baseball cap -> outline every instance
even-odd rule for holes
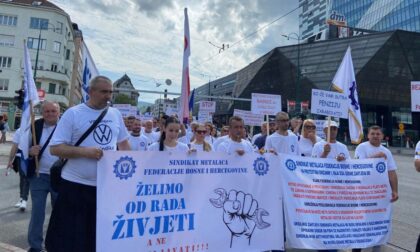
[[[330,123],[330,127],[334,127],[339,128],[339,124],[335,121],[331,120]],[[327,128],[328,126],[328,121],[327,119],[324,123],[323,128]]]

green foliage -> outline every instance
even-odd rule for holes
[[[118,94],[115,98],[113,103],[116,104],[130,104],[134,106],[138,105],[136,101],[132,99],[128,96],[124,94]]]

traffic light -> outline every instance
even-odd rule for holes
[[[20,90],[16,90],[15,93],[19,95],[14,97],[15,103],[15,104],[18,108],[22,110],[24,102],[24,90],[22,89],[18,89]]]

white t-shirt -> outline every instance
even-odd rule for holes
[[[189,146],[191,150],[194,149],[198,151],[196,152],[204,152],[204,149],[203,144],[190,143]],[[210,145],[211,150],[209,151],[214,151],[214,147],[210,144]]]
[[[274,149],[277,153],[281,153],[295,155],[300,155],[299,149],[298,138],[296,135],[289,131],[287,136],[280,135],[278,132],[276,132],[266,137],[265,150],[270,151],[268,150]]]
[[[331,159],[336,159],[337,156],[342,155],[347,159],[350,159],[350,155],[346,145],[343,144],[337,141],[334,143],[330,143],[331,149],[329,153],[326,158]],[[324,140],[321,140],[314,145],[312,153],[312,157],[319,158],[320,158],[324,150],[324,146],[328,143]]]
[[[129,137],[129,141],[131,148],[131,150],[136,151],[146,151],[148,146],[152,144],[153,143],[150,139],[143,135],[136,136],[130,135]]]
[[[15,132],[13,136],[12,142],[16,144],[19,144],[20,139],[21,135],[20,132],[21,134],[21,128],[18,128]]]
[[[171,147],[164,145],[164,151],[175,152],[187,152],[189,149],[188,145],[185,144],[180,142],[177,142],[177,144],[175,147]],[[148,151],[159,151],[159,147],[160,143],[158,142],[156,142],[149,146]]]
[[[54,162],[58,160],[58,157],[56,156],[51,155],[50,150],[49,152],[49,147],[47,146],[42,154],[42,155],[39,161],[39,173],[48,174],[50,174],[50,169]],[[44,124],[40,141],[39,145],[42,146],[45,144],[48,138],[56,126],[55,125],[49,126],[45,124]],[[49,145],[51,145],[51,138]]]
[[[152,132],[148,133],[146,132],[142,132],[142,136],[143,134],[144,136],[149,138],[152,142],[156,142],[159,141],[160,136],[160,132]]]
[[[263,134],[259,133],[257,134],[252,137],[251,143],[254,144],[255,144],[255,141],[258,137],[262,135]]]
[[[219,145],[225,141],[229,140],[229,135],[227,135],[217,138],[217,140],[212,144],[214,148],[214,150],[217,150],[218,145]]]
[[[100,115],[103,110],[96,110],[89,107],[85,104],[79,104],[79,105],[69,108],[63,115],[58,124],[50,143],[50,146],[62,144],[74,145]],[[98,147],[104,150],[116,150],[117,143],[127,140],[129,136],[120,112],[116,108],[109,107],[108,112],[99,124],[79,146],[82,147]],[[86,185],[96,186],[97,160],[86,158],[71,158],[63,168],[61,176],[66,180]],[[98,167],[98,169],[103,169],[106,167]]]
[[[218,145],[216,151],[219,151],[224,152],[230,154],[236,153],[237,150],[244,150],[246,154],[247,153],[250,153],[254,151],[254,150],[250,142],[243,139],[241,139],[241,142],[237,142],[232,140],[233,139],[228,138],[227,140],[223,142]]]
[[[386,156],[387,167],[388,171],[392,171],[397,169],[397,167],[394,159],[391,152],[386,148],[384,146],[380,145],[378,147],[374,146],[368,141],[358,145],[355,150],[355,159],[365,159],[370,158],[376,154],[380,153],[378,152],[383,152]]]
[[[419,141],[416,146],[415,151],[415,159],[420,159],[420,141]]]
[[[310,157],[312,156],[312,152],[314,145],[312,141],[308,138],[305,138],[301,135],[299,139],[299,150],[302,156]],[[316,136],[316,143],[322,140],[320,137]]]

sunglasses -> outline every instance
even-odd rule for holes
[[[195,132],[198,134],[206,134],[207,131],[205,130],[196,130]]]
[[[308,125],[303,127],[306,129],[312,129],[312,130],[316,129],[316,126],[310,126]]]

